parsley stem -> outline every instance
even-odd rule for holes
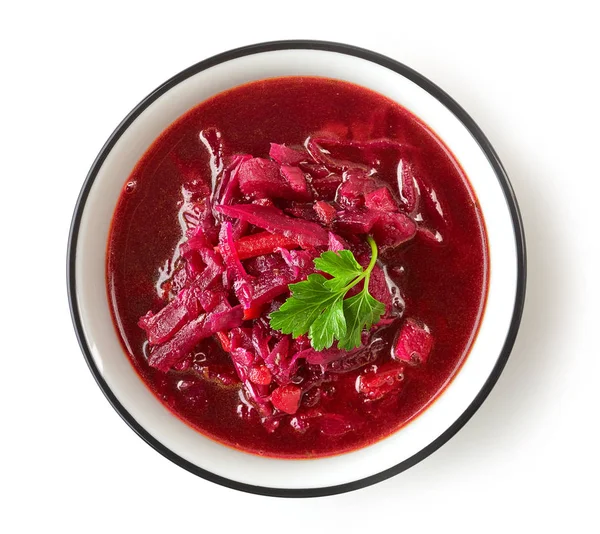
[[[366,269],[355,279],[349,284],[339,292],[345,295],[352,287],[358,284],[361,280],[365,280],[364,286],[362,292],[368,292],[368,287],[372,270],[376,263],[378,255],[378,251],[377,246],[374,240],[371,236],[367,236],[367,240],[371,248],[371,258],[369,263]]]
[[[374,239],[370,235],[366,237],[371,249],[371,259],[369,264],[365,272],[366,273],[365,280],[365,288],[367,288],[370,279],[370,275],[376,263],[378,255],[378,249]]]

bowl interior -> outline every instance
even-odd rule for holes
[[[167,450],[192,464],[231,481],[272,488],[321,488],[353,482],[389,469],[412,457],[433,442],[460,418],[480,392],[496,366],[510,329],[517,291],[518,258],[512,217],[505,195],[490,161],[470,131],[443,103],[405,76],[376,63],[347,54],[323,50],[296,49],[265,51],[230,59],[193,73],[157,97],[152,95],[137,111],[137,115],[104,151],[92,172],[93,182],[83,203],[80,224],[73,237],[76,241],[75,270],[75,305],[79,313],[83,336],[98,372],[126,412]],[[203,436],[172,415],[152,394],[138,376],[124,354],[112,323],[105,287],[105,251],[110,222],[122,185],[137,162],[157,136],[170,124],[189,109],[212,95],[243,83],[266,78],[290,75],[325,76],[355,83],[376,91],[398,102],[426,122],[446,144],[463,167],[480,202],[488,233],[490,256],[489,294],[480,329],[469,356],[459,373],[433,405],[397,433],[369,447],[338,456],[313,460],[283,460],[260,457],[234,450]]]

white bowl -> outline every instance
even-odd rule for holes
[[[198,63],[177,75],[146,97],[120,124],[100,152],[85,181],[75,209],[68,246],[68,288],[73,321],[82,351],[98,384],[118,413],[146,442],[175,463],[200,476],[229,487],[262,494],[285,496],[319,496],[360,488],[397,474],[425,458],[455,434],[480,406],[499,377],[512,348],[521,317],[525,291],[525,249],[522,224],[514,194],[497,155],[479,128],[460,106],[434,84],[406,66],[376,53],[342,44],[312,41],[287,41],[260,44],[233,50]],[[487,228],[490,254],[489,293],[479,332],[461,370],[435,402],[416,419],[391,436],[365,448],[337,456],[310,460],[285,460],[261,457],[238,451],[203,436],[170,413],[142,382],[123,352],[111,318],[105,286],[105,254],[110,221],[123,184],[136,163],[159,134],[186,111],[215,94],[250,81],[289,75],[323,76],[352,82],[376,91],[403,105],[430,126],[448,146],[464,169],[479,200]]]

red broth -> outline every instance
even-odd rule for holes
[[[476,335],[487,293],[488,260],[485,230],[477,200],[462,169],[448,149],[427,126],[403,107],[370,90],[345,82],[313,77],[288,77],[255,82],[221,93],[190,110],[164,131],[143,156],[123,187],[113,218],[107,249],[107,288],[113,319],[125,352],[143,381],[171,412],[204,435],[235,448],[262,455],[287,458],[323,457],[362,448],[399,430],[431,404],[460,368]],[[182,188],[193,182],[197,191],[211,191],[211,157],[199,134],[207,131],[220,132],[224,159],[240,153],[268,159],[270,142],[302,147],[310,135],[345,143],[366,143],[382,139],[408,146],[405,164],[412,164],[420,198],[419,207],[412,212],[419,230],[409,242],[380,250],[380,267],[384,269],[397,309],[388,326],[379,330],[379,342],[384,344],[376,359],[346,373],[328,372],[327,379],[302,396],[300,407],[294,415],[275,411],[274,424],[266,425],[244,394],[230,357],[216,335],[200,341],[189,354],[166,372],[148,365],[150,350],[145,332],[137,323],[149,310],[160,311],[173,293],[174,278],[165,273],[174,266],[171,261],[183,235],[179,215],[182,203]],[[409,319],[425,325],[434,342],[426,362],[402,366],[401,387],[378,389],[374,399],[357,390],[357,380],[396,364],[391,355],[400,329]],[[383,177],[396,199],[401,197],[397,177],[388,169]],[[261,232],[250,224],[248,234]],[[275,308],[284,300],[275,298]],[[286,210],[292,204],[282,201]],[[251,328],[252,319],[243,323]]]

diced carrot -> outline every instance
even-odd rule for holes
[[[227,351],[225,352],[230,352],[231,348],[231,346],[229,338],[226,332],[220,331],[222,332],[217,332],[216,335],[220,342],[222,346],[223,350]]]
[[[276,248],[294,249],[299,247],[298,243],[284,236],[278,234],[274,234],[265,231],[256,234],[252,234],[241,238],[235,242],[236,251],[240,260],[246,259],[266,254],[273,253]]]
[[[244,310],[243,320],[249,320],[256,319],[261,316],[264,306],[265,305],[254,305],[256,306],[251,306],[251,307]]]
[[[271,395],[271,400],[274,406],[281,411],[290,414],[294,414],[297,410],[300,404],[302,390],[297,385],[291,384],[280,386],[273,391]]]
[[[255,384],[262,385],[267,385],[271,383],[272,377],[271,373],[265,365],[261,365],[251,367],[248,371],[248,379]]]

